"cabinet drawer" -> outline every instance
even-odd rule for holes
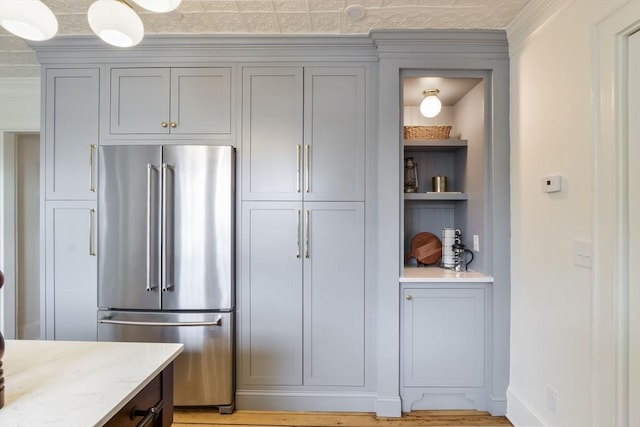
[[[105,426],[108,427],[137,427],[144,417],[143,413],[146,413],[150,408],[159,406],[162,399],[162,386],[161,375],[158,375],[141,391],[122,408],[117,414],[113,416]],[[156,419],[144,425],[146,426],[162,427],[162,417],[158,416]],[[133,415],[138,412],[140,415]]]

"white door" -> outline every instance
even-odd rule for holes
[[[48,316],[47,321],[47,339],[96,341],[97,337],[97,261],[95,239],[95,231],[96,219],[95,202],[80,201],[76,202],[63,202],[55,201],[46,203],[46,295]]]
[[[628,203],[629,232],[628,236],[629,242],[628,255],[629,275],[628,279],[629,289],[629,420],[628,426],[640,426],[640,406],[636,403],[640,401],[640,266],[637,261],[640,257],[640,170],[638,166],[640,159],[640,33],[636,33],[629,38],[629,61],[630,67],[629,78],[629,124],[628,169],[629,198]]]
[[[302,196],[302,188],[303,102],[303,79],[302,68],[263,67],[265,68],[244,68],[243,73],[243,90],[242,179],[242,200],[300,200]]]
[[[304,353],[305,385],[364,386],[365,362],[365,291],[364,268],[364,202],[309,202],[304,204],[304,250]]]
[[[260,385],[302,385],[302,221],[301,202],[243,202],[242,208],[241,279],[241,304],[239,308],[240,324],[240,340],[237,351],[241,356],[241,376],[243,384]]]

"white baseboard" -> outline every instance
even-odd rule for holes
[[[509,389],[507,392],[507,411],[506,416],[515,427],[541,427],[545,425],[528,405],[522,401]]]
[[[236,392],[236,408],[250,410],[308,411],[356,412],[374,412],[376,408],[376,393],[354,393],[326,392],[316,391],[312,392],[284,391],[263,391],[245,390]]]
[[[497,397],[490,395],[488,402],[488,409],[489,413],[493,416],[504,416],[507,412],[507,397]]]

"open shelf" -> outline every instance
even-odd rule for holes
[[[454,192],[430,192],[426,193],[404,193],[404,200],[445,200],[449,201],[466,200],[468,199],[468,195],[466,193]]]
[[[404,149],[410,151],[454,151],[462,148],[466,148],[468,143],[467,140],[455,139],[433,140],[404,139]]]

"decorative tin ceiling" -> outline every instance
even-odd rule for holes
[[[462,29],[504,29],[530,0],[184,0],[176,11],[166,14],[156,14],[145,11],[132,3],[144,22],[145,34],[364,34],[374,29],[414,29],[437,28]],[[39,67],[34,53],[24,41],[8,33],[0,27],[0,77],[39,76]],[[93,0],[42,0],[52,9],[59,21],[59,35],[91,34],[85,13]]]

